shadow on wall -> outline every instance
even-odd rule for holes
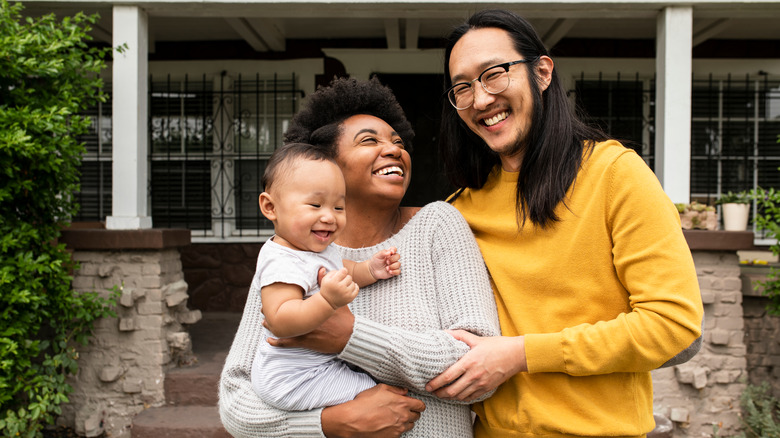
[[[188,304],[190,308],[205,311],[242,312],[244,307],[256,265],[257,256],[263,243],[236,243],[232,242],[223,244],[200,244],[196,243],[181,249],[181,259],[185,280],[189,286],[189,299]]]

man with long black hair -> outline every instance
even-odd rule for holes
[[[446,98],[444,103],[441,135],[442,153],[451,182],[460,190],[449,200],[462,212],[474,232],[493,281],[503,337],[481,338],[457,331],[454,335],[471,346],[471,351],[444,373],[432,381],[427,388],[442,398],[470,400],[501,384],[494,396],[474,407],[478,417],[475,427],[476,437],[593,436],[641,437],[654,428],[651,372],[691,346],[700,337],[703,310],[695,268],[674,206],[645,162],[632,150],[581,122],[572,110],[545,46],[529,23],[513,13],[499,10],[480,11],[451,33],[445,55]]]

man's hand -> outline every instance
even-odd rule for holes
[[[348,306],[343,306],[335,311],[333,315],[316,329],[306,334],[290,338],[278,338],[280,339],[268,338],[267,340],[271,345],[279,347],[296,347],[305,348],[323,353],[338,354],[345,348],[352,334],[355,319]]]
[[[527,371],[527,364],[525,359],[524,340],[523,336],[515,337],[480,337],[464,330],[447,330],[452,336],[468,345],[471,349],[458,361],[426,385],[426,390],[443,399],[452,399],[462,401],[470,401],[478,398],[497,387],[518,372]]]
[[[357,395],[354,400],[338,405],[325,408],[322,412],[321,417],[322,430],[327,438],[397,438],[403,433],[411,430],[425,408],[425,404],[421,401],[407,396],[407,389],[379,384],[373,388],[364,391]]]

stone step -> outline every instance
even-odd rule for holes
[[[162,407],[146,409],[137,415],[134,419],[132,429],[132,438],[230,438],[231,436],[221,425],[217,406],[176,406],[174,407]]]
[[[133,420],[132,438],[230,438],[222,426],[217,409],[219,377],[241,317],[241,313],[220,313],[204,312],[201,320],[188,328],[196,361],[190,366],[174,368],[166,373],[164,385],[166,396],[166,406],[149,408],[138,414]]]
[[[171,369],[166,374],[164,385],[167,405],[180,406],[216,406],[218,399],[218,385],[219,377],[229,349],[235,335],[241,317],[241,313],[221,312],[204,312],[201,320],[188,328],[196,361],[193,365]]]
[[[169,405],[180,406],[216,406],[218,401],[218,391],[219,373],[221,369],[214,371],[210,366],[208,368],[186,369],[177,369],[169,370],[166,374],[164,385],[166,403]]]

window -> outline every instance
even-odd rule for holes
[[[87,110],[85,114],[91,118],[91,125],[88,133],[79,137],[79,140],[85,144],[86,152],[83,157],[80,169],[81,173],[80,191],[74,194],[80,206],[79,210],[74,218],[75,221],[90,222],[96,222],[105,221],[105,217],[111,214],[112,166],[112,128],[111,123],[112,105],[110,95],[107,91],[107,101]],[[110,83],[104,85],[104,90],[110,90],[111,86]]]
[[[301,92],[294,90],[295,78],[282,79],[275,77],[246,79],[239,76],[234,79],[224,74],[211,80],[205,77],[198,81],[152,80],[150,88],[150,111],[151,213],[155,227],[175,227],[192,229],[193,237],[228,239],[234,237],[270,235],[273,225],[260,214],[257,200],[262,188],[260,182],[266,161],[282,140],[282,136],[295,110]]]
[[[260,214],[257,202],[266,161],[278,146],[303,93],[295,88],[295,76],[280,78],[276,76],[244,78],[240,75],[234,78],[224,74],[214,78],[204,76],[196,81],[186,77],[182,80],[150,78],[149,99],[149,203],[154,227],[191,229],[194,238],[223,240],[271,235],[273,225]],[[92,120],[91,132],[81,137],[87,149],[81,168],[81,191],[75,194],[81,205],[76,221],[104,221],[111,212],[112,157],[111,104],[110,100],[88,110]]]
[[[743,80],[717,80],[711,79],[693,81],[692,134],[692,168],[691,193],[693,198],[712,202],[723,192],[749,190],[758,187],[780,187],[780,145],[776,142],[780,131],[780,114],[775,114],[775,109],[780,102],[780,98],[774,90],[780,88],[780,82],[747,77]]]
[[[576,81],[575,94],[577,106],[585,112],[586,120],[590,123],[599,126],[603,131],[620,140],[637,151],[645,160],[652,169],[654,163],[654,81],[646,79],[642,79],[638,76],[628,80],[624,79],[618,74],[616,80],[605,80],[600,77],[596,80],[586,80],[583,73],[580,80]]]
[[[757,187],[780,187],[780,146],[777,142],[780,134],[780,80],[769,80],[767,75],[736,80],[731,78],[694,80],[692,85],[691,156],[691,200],[712,204],[723,192],[749,190]],[[640,145],[637,149],[652,168],[654,120],[654,86],[652,81],[621,81],[587,80],[583,77],[576,82],[576,102],[587,112],[589,119],[617,138],[626,138]]]

